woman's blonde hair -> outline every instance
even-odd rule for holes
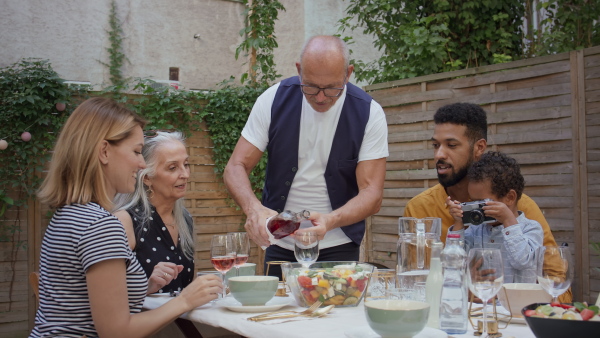
[[[38,195],[41,202],[55,208],[70,204],[86,204],[94,201],[107,210],[111,209],[114,196],[108,196],[105,179],[99,157],[101,144],[104,139],[114,145],[129,137],[137,126],[143,128],[147,122],[135,113],[110,98],[95,97],[87,100],[80,104],[68,119],[61,131],[55,146],[48,174],[41,186]]]

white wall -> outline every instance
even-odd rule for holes
[[[180,67],[180,81],[185,88],[192,89],[217,88],[216,84],[233,75],[238,78],[248,68],[243,57],[236,61],[234,57],[236,48],[243,39],[239,34],[244,24],[242,13],[244,9],[240,3],[226,0],[117,0],[117,6],[124,33],[123,48],[128,59],[123,68],[124,76],[134,78],[138,77],[168,80],[169,67]],[[27,57],[47,58],[62,78],[75,81],[89,81],[98,88],[109,83],[108,69],[98,61],[108,62],[108,39],[110,0],[0,0],[0,67],[5,67]],[[276,35],[279,46],[274,53],[278,71],[284,78],[296,74],[295,64],[305,38],[318,34],[333,34],[337,32],[336,21],[343,17],[347,3],[339,0],[280,0],[286,8],[286,12],[281,12],[276,27]],[[367,36],[351,47],[354,51],[353,57],[363,59],[373,59],[373,49]]]

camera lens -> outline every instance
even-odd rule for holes
[[[484,219],[484,215],[482,211],[480,210],[472,210],[471,213],[471,224],[476,225],[482,224]]]

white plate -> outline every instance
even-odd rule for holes
[[[347,330],[343,333],[348,337],[351,338],[381,338],[381,336],[376,333],[368,326],[359,326]],[[423,331],[412,337],[415,338],[447,338],[448,336],[445,332],[434,328],[425,327]]]
[[[166,293],[154,293],[147,296],[156,297],[171,297],[170,293],[168,292],[164,292]]]
[[[275,311],[287,305],[290,305],[293,300],[291,297],[275,297],[269,301],[265,305],[259,306],[244,306],[239,302],[231,296],[220,300],[216,303],[230,310],[236,312],[247,312],[247,313]]]

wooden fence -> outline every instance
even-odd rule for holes
[[[367,86],[366,90],[383,106],[387,116],[390,154],[388,161],[383,204],[380,212],[373,216],[369,225],[366,251],[369,260],[395,267],[396,258],[397,222],[410,198],[438,183],[433,158],[433,149],[430,140],[433,134],[433,115],[438,108],[449,103],[468,102],[479,104],[488,112],[488,148],[506,153],[519,161],[526,181],[525,193],[532,197],[542,209],[558,243],[567,242],[575,257],[575,279],[573,286],[575,300],[595,301],[600,289],[599,256],[590,249],[589,242],[600,242],[600,127],[600,46],[568,53],[421,77]]]

